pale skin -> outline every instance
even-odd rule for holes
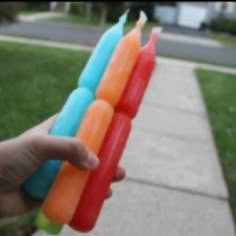
[[[49,135],[49,131],[56,117],[56,115],[34,127],[15,138],[1,142],[0,145],[0,218],[20,215],[37,208],[39,208],[42,202],[32,198],[25,193],[23,191],[21,187],[25,180],[35,172],[45,161],[56,157],[68,161],[77,167],[92,170],[96,168],[99,164],[98,158],[92,153],[88,151],[82,143],[76,138],[58,137]],[[122,180],[125,176],[125,171],[122,167],[118,167],[113,180],[115,182]],[[107,194],[107,199],[112,195],[111,188]]]

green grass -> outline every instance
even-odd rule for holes
[[[44,20],[48,21],[61,22],[65,23],[78,24],[89,26],[99,26],[99,24],[100,22],[98,17],[94,15],[92,17],[90,22],[88,23],[86,22],[86,18],[83,16],[78,15],[74,15],[70,14],[70,15],[61,16],[51,17]]]
[[[0,125],[1,129],[0,136],[0,140],[17,135],[51,115],[58,111],[70,92],[76,85],[78,75],[84,66],[90,53],[76,51],[30,46],[23,46],[20,44],[6,43],[0,42],[0,90],[0,95],[1,99],[0,108],[1,113],[0,120]]]
[[[42,12],[42,11],[30,9],[24,9],[20,11],[20,14],[29,15]]]
[[[0,96],[1,100],[0,105],[0,125],[1,129],[0,136],[0,140],[2,140],[13,137],[21,133],[42,121],[60,110],[68,95],[77,85],[77,78],[89,57],[89,53],[80,51],[75,51],[23,45],[14,43],[8,43],[0,42]],[[22,216],[0,221],[0,232],[7,236],[25,236],[25,232],[30,231],[35,213],[35,212]]]
[[[211,38],[216,40],[222,43],[227,46],[236,46],[236,36],[233,36],[228,34],[218,33],[212,32],[208,32],[208,36]]]
[[[218,151],[223,167],[226,179],[228,184],[232,206],[235,213],[236,207],[236,75],[231,74],[227,74],[199,69],[196,70],[196,71],[202,91],[207,107],[210,120]]]
[[[0,235],[9,236],[22,236],[31,235],[36,229],[35,225],[34,227],[34,222],[37,211],[33,211],[31,212],[26,214],[19,217],[15,217],[10,219],[2,219],[0,222]]]

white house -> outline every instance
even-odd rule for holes
[[[158,18],[162,23],[173,24],[177,25],[196,29],[200,28],[202,23],[207,22],[216,17],[220,15],[223,15],[227,17],[236,17],[236,2],[176,2],[175,6],[161,5],[156,4],[154,11],[154,18]]]
[[[236,17],[236,2],[174,2],[173,1],[174,5],[167,5],[163,2],[160,6],[157,2],[153,10],[154,19],[157,18],[163,23],[172,24],[191,28],[195,29],[199,29],[202,23],[207,22],[216,17],[222,15],[228,17]],[[50,11],[56,11],[68,13],[70,10],[71,2],[50,2]]]

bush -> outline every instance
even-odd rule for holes
[[[155,4],[151,2],[146,2],[148,3],[141,3],[137,4],[137,3],[135,4],[133,3],[130,8],[130,12],[129,17],[130,20],[135,21],[139,18],[139,14],[142,9],[146,14],[147,16],[149,21],[154,21],[156,22],[155,18],[154,20],[154,15],[153,11],[154,11]]]
[[[71,2],[70,12],[71,14],[80,15],[84,15],[85,11],[85,7],[83,3],[81,2]]]
[[[0,235],[3,236],[28,236],[33,234],[37,229],[34,224],[35,218],[37,213],[37,209],[36,211],[32,211],[26,214],[19,216],[1,219],[0,222]]]
[[[107,9],[107,22],[116,22],[121,14],[124,12],[124,8],[122,3],[120,2],[112,2],[112,4],[108,3],[106,3]],[[75,15],[79,15],[85,17],[86,11],[86,7],[85,2],[72,2],[71,4],[70,13]],[[101,4],[101,2],[93,2],[92,5],[92,14],[93,18],[99,18],[101,14],[101,8],[103,7]]]
[[[208,28],[208,24],[206,22],[202,22],[200,26],[201,31],[202,30],[206,30]]]
[[[124,13],[125,7],[124,9],[124,4],[123,4],[120,2],[112,2],[112,4],[108,4],[108,8],[107,21],[110,22],[116,22],[120,16]]]
[[[25,2],[25,8],[28,10],[45,11],[48,11],[50,7],[50,2],[41,2],[33,1],[31,2]]]
[[[0,2],[0,22],[5,21],[13,22],[17,20],[17,16],[19,12],[22,8],[25,5],[21,2]]]
[[[217,18],[215,19],[214,19],[210,22],[209,27],[212,31],[218,32],[222,32],[229,33],[235,35],[236,35],[236,18],[228,19],[230,18]]]

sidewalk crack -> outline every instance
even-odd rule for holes
[[[215,194],[205,193],[200,191],[188,189],[180,187],[176,187],[160,183],[157,183],[150,181],[139,179],[134,178],[130,177],[126,177],[125,181],[133,183],[140,184],[152,187],[160,188],[165,189],[170,191],[174,191],[181,192],[187,194],[198,196],[206,198],[216,199],[222,201],[229,201],[228,197]]]

